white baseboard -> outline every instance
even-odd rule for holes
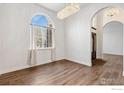
[[[35,65],[32,66],[28,65],[20,66],[7,69],[3,70],[0,70],[0,75],[11,72],[24,69],[29,68],[35,66],[41,65],[49,63],[51,63],[51,61],[50,61],[43,63],[39,63]]]
[[[31,67],[27,65],[25,66],[20,66],[8,69],[2,70],[0,70],[0,75],[3,74],[15,71],[27,68]]]
[[[91,62],[88,62],[80,61],[72,59],[67,58],[65,59],[76,63],[82,64],[88,66],[92,67],[90,66],[92,66]]]
[[[102,53],[105,54],[116,55],[123,56],[123,53],[115,53],[106,52]]]
[[[24,66],[20,66],[7,69],[3,70],[0,70],[0,75],[3,74],[15,71],[24,69],[29,68],[34,66],[25,65]],[[76,63],[82,64],[87,66],[91,66],[93,65],[89,62],[77,61],[78,60],[66,59]],[[42,64],[43,63],[39,63],[35,65],[36,66],[45,64],[50,63],[52,63],[50,61],[48,62],[46,62]],[[58,59],[54,61],[61,60],[62,60],[62,59]]]

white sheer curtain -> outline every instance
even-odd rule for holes
[[[54,33],[55,29],[48,27],[43,27],[35,25],[31,25],[30,36],[30,48],[28,54],[29,52],[28,56],[29,54],[28,64],[31,65],[36,65],[37,61],[36,54],[37,56],[37,49],[40,49],[51,48],[51,61],[53,61],[54,60],[53,55],[53,49],[55,45],[54,46],[55,41],[54,43],[55,39],[54,41],[55,37],[54,39]]]
[[[37,30],[41,30],[36,26],[32,26],[31,24],[30,33],[30,47],[28,53],[28,57],[29,55],[28,60],[28,65],[36,65],[37,61],[36,60],[36,37],[35,39],[37,32]]]

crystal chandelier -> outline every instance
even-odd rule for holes
[[[111,16],[109,17],[116,16],[119,14],[119,10],[116,8],[111,8],[107,10],[105,14],[107,15],[105,16]]]
[[[63,19],[70,16],[74,14],[80,10],[79,4],[76,4],[73,3],[69,4],[64,8],[57,13],[57,16],[59,19]]]

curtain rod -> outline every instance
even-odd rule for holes
[[[45,28],[50,28],[56,30],[55,28],[43,26],[37,25],[30,24],[30,25],[35,26],[37,26]]]

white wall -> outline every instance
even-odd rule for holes
[[[66,31],[65,29],[65,46],[66,44],[65,50],[66,48],[65,52],[66,56],[65,54],[66,59],[76,62],[87,65],[91,66],[89,65],[91,65],[90,58],[91,57],[89,53],[90,51],[90,44],[87,43],[90,43],[90,37],[89,39],[90,33],[88,32],[89,28],[88,30],[87,26],[90,25],[88,20],[87,22],[87,16],[90,16],[87,14],[91,11],[88,11],[87,10],[87,8],[83,7],[85,8],[83,8],[76,14],[72,16],[65,20],[65,25],[66,23],[65,27]],[[82,11],[86,11],[88,12],[86,13],[85,13]]]
[[[45,13],[52,18],[55,24],[56,28],[56,32],[55,36],[56,40],[55,59],[53,60],[60,60],[64,58],[64,28],[63,21],[58,20],[55,13],[47,10],[34,4],[0,4],[0,74],[24,68],[29,67],[29,65],[27,65],[28,53],[29,45],[29,39],[30,27],[31,17],[36,13],[41,13],[41,12]],[[38,50],[37,53],[37,65],[50,62],[51,60],[50,54],[51,56],[50,50]]]
[[[104,26],[103,33],[103,53],[111,54],[122,55],[123,55],[123,24],[119,22],[113,21],[109,23]]]
[[[101,12],[96,15],[97,19],[97,28],[96,32],[97,38],[96,36],[97,42],[96,45],[97,43],[96,49],[97,47],[96,52],[96,58],[101,59],[103,58],[103,13]]]
[[[76,14],[66,19],[65,22],[66,27],[65,32],[66,37],[65,38],[65,47],[66,45],[65,49],[66,59],[68,59],[72,61],[75,61],[82,64],[89,65],[90,67],[91,63],[91,35],[90,26],[92,18],[95,14],[95,13],[104,8],[109,6],[113,6],[122,7],[120,8],[124,9],[124,5],[122,4],[89,4],[86,6],[81,8],[79,12]],[[122,20],[120,21],[124,22],[124,20]]]

